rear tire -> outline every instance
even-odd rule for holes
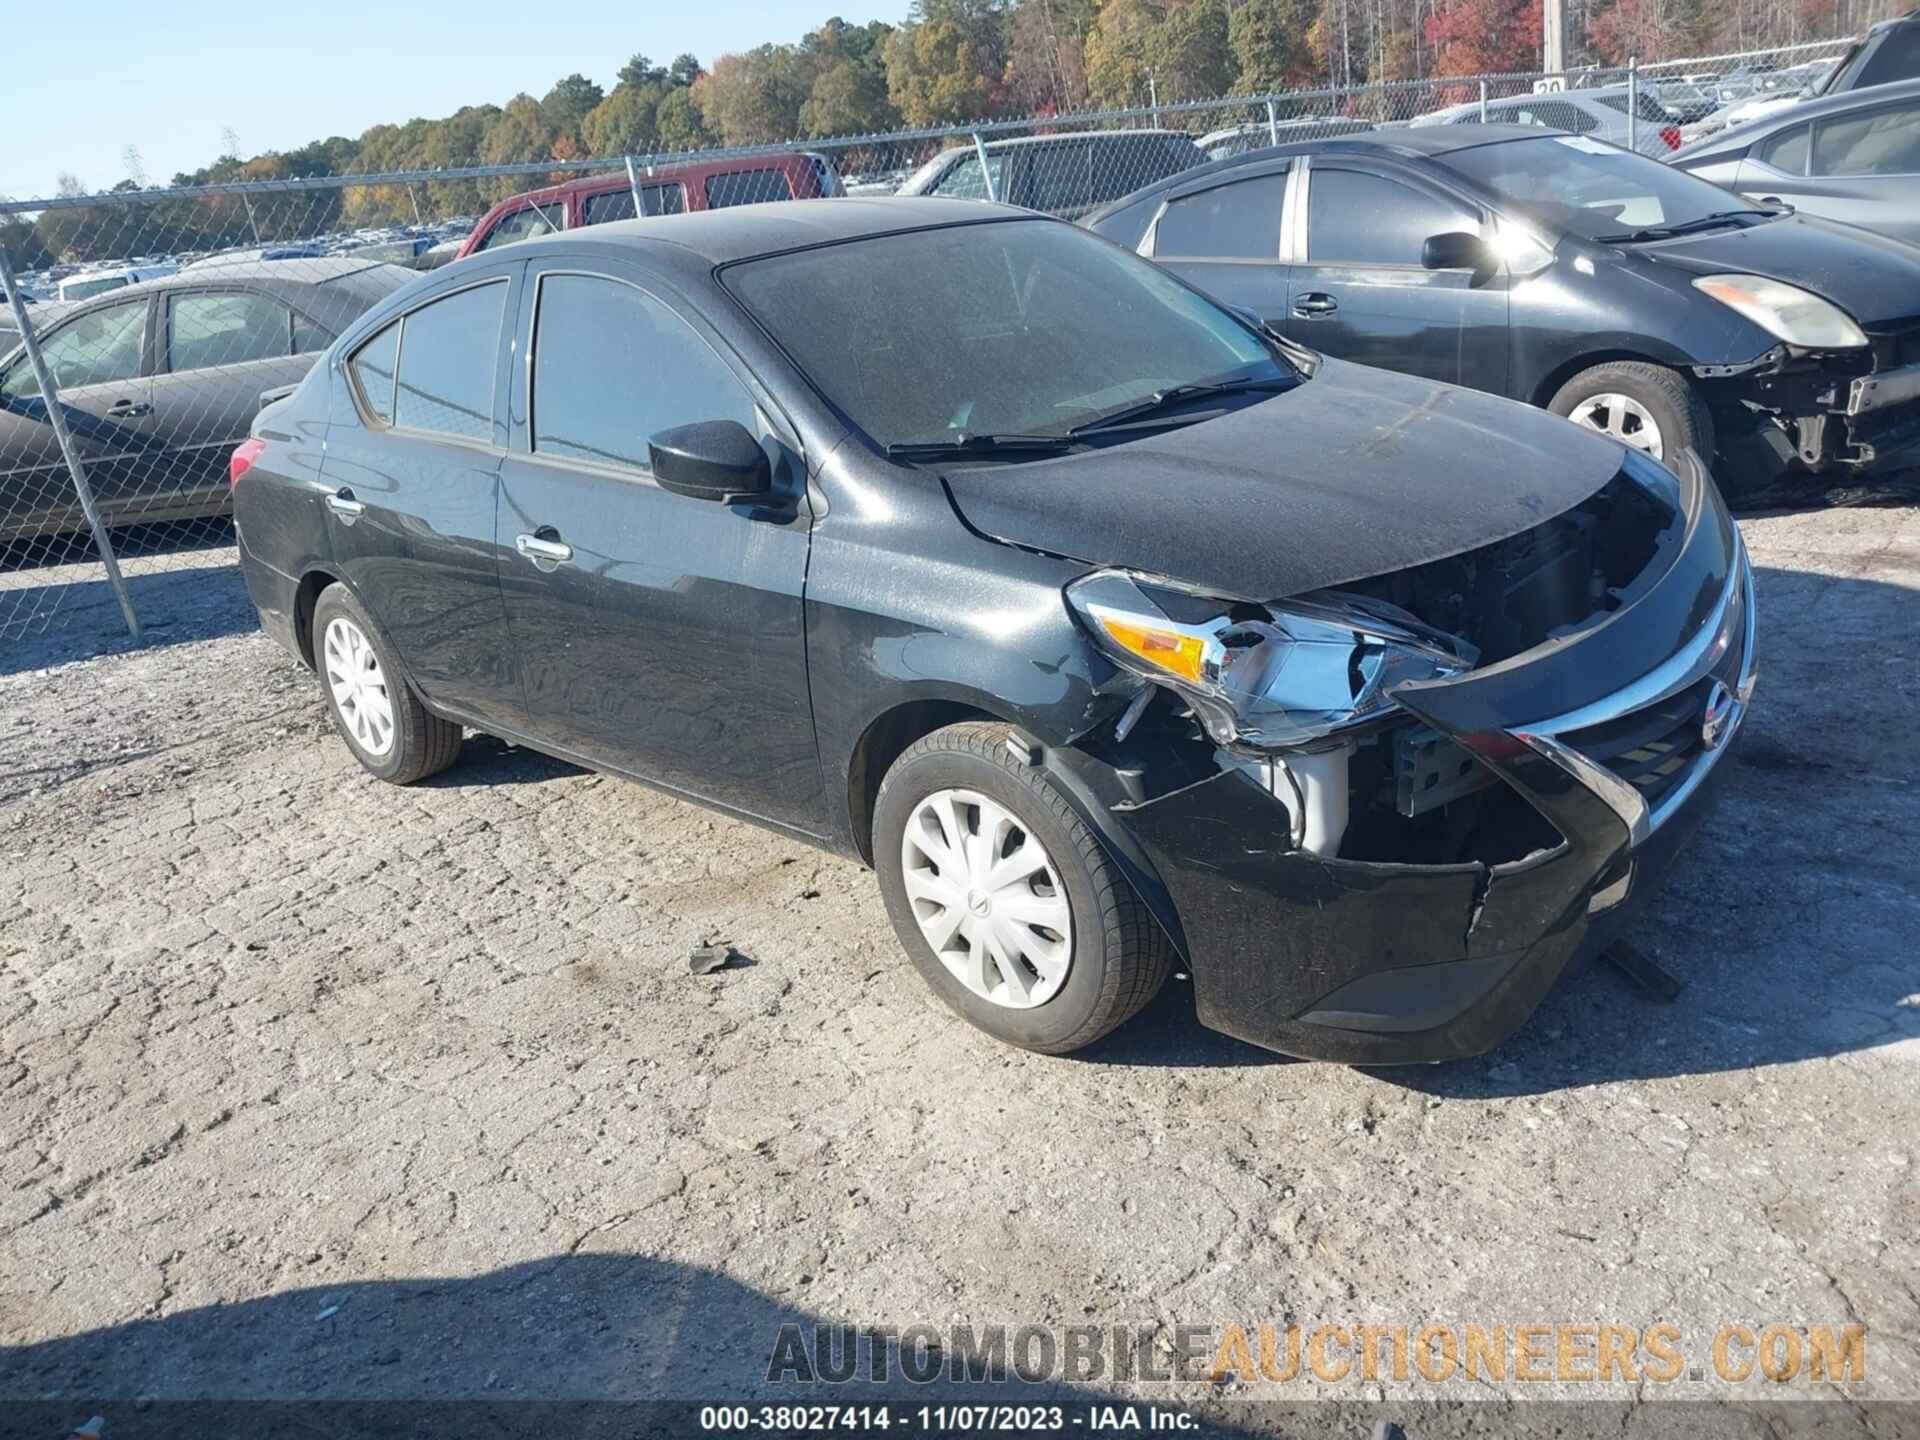
[[[1643,362],[1606,362],[1578,373],[1557,391],[1546,407],[1553,412],[1667,462],[1687,448],[1711,462],[1714,452],[1713,424],[1707,407],[1686,377],[1667,367]]]
[[[936,731],[907,748],[887,773],[876,795],[873,836],[875,867],[898,938],[932,990],[962,1017],[1003,1042],[1044,1053],[1065,1053],[1087,1046],[1128,1020],[1152,999],[1171,971],[1172,949],[1133,888],[1105,852],[1100,840],[1043,770],[1015,759],[1008,751],[1009,726],[993,722],[967,722]],[[1026,871],[996,886],[992,875],[1022,871]],[[945,842],[952,825],[959,826],[955,846]]]
[[[337,582],[321,592],[314,605],[310,636],[315,665],[333,724],[362,766],[379,779],[395,785],[409,785],[446,769],[457,759],[463,739],[462,727],[427,712],[404,679],[397,660],[353,594]]]

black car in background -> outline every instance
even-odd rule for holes
[[[1457,126],[1329,139],[1260,151],[1164,180],[1085,218],[1088,228],[1159,263],[1289,338],[1332,356],[1488,391],[1544,407],[1660,458],[1720,452],[1735,462],[1722,473],[1755,477],[1795,462],[1817,470],[1910,459],[1920,440],[1920,249],[1861,230],[1759,204],[1665,165],[1591,139],[1521,127]]]
[[[339,734],[372,775],[407,784],[454,763],[466,724],[802,837],[875,866],[898,937],[932,989],[962,1015],[1007,1042],[1056,1053],[1088,1044],[1142,1008],[1175,965],[1190,972],[1203,1023],[1293,1054],[1361,1061],[1432,1060],[1486,1049],[1522,1021],[1577,953],[1619,932],[1703,810],[1754,686],[1754,609],[1742,543],[1710,481],[1503,399],[1316,356],[1270,335],[1158,269],[1066,223],[1006,207],[925,199],[854,198],[622,222],[526,242],[425,277],[352,325],[292,396],[264,411],[232,463],[242,568],[267,630],[318,673]]]
[[[91,487],[108,525],[221,516],[229,510],[228,459],[258,412],[263,392],[297,383],[323,349],[358,316],[413,277],[395,266],[338,259],[254,261],[187,270],[60,309],[56,318],[37,334],[68,425],[85,462]],[[0,542],[81,530],[87,524],[25,348],[17,345],[0,363]]]

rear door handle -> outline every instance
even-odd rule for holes
[[[326,498],[327,506],[345,521],[350,524],[365,512],[365,504],[356,500],[349,488],[344,487]]]
[[[1336,312],[1338,308],[1338,302],[1333,296],[1322,293],[1311,293],[1302,297],[1293,304],[1294,314],[1306,317],[1322,316]]]
[[[573,547],[558,538],[558,533],[550,527],[542,527],[540,532],[533,534],[521,534],[516,537],[516,548],[521,555],[529,559],[539,568],[550,571],[562,564],[572,563]]]
[[[110,418],[140,418],[152,415],[152,405],[147,402],[122,399],[114,402],[106,412]]]

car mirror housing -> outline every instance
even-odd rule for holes
[[[649,458],[654,477],[662,488],[687,497],[724,503],[767,496],[772,490],[771,464],[757,439],[735,420],[710,420],[676,427],[653,434],[649,441]]]
[[[1490,270],[1495,264],[1493,253],[1480,236],[1464,231],[1453,231],[1430,236],[1423,244],[1422,261],[1424,268],[1431,270],[1461,269]]]

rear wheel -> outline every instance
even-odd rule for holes
[[[410,784],[448,768],[457,758],[462,741],[462,727],[427,712],[402,678],[396,662],[353,594],[337,582],[323,590],[314,605],[311,636],[313,655],[334,725],[363,767],[382,780],[401,785]]]
[[[1576,374],[1553,396],[1547,408],[1575,423],[1667,462],[1687,448],[1711,462],[1715,450],[1711,414],[1686,377],[1666,367],[1642,362],[1607,362]]]
[[[1007,751],[1008,726],[971,721],[935,732],[910,746],[888,772],[876,796],[873,845],[883,895],[899,938],[928,984],[945,1003],[978,1027],[1008,1043],[1047,1053],[1063,1053],[1088,1045],[1130,1018],[1154,996],[1171,970],[1171,948],[1131,886],[1106,855],[1100,841],[1044,771],[1016,759]]]

